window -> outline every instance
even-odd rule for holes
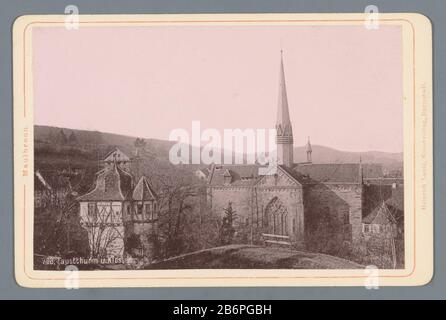
[[[119,205],[115,205],[113,206],[112,204],[113,215],[112,217],[113,221],[119,221],[121,218],[121,208],[123,208]]]
[[[98,219],[97,218],[96,204],[94,203],[88,203],[88,214],[89,218],[93,219],[94,220]]]
[[[287,218],[287,209],[285,205],[275,196],[269,203],[266,207],[265,212],[265,218],[267,221],[267,228],[266,233],[280,235],[288,235]]]
[[[148,219],[152,219],[152,204],[150,203],[146,203],[145,206],[145,218]]]
[[[131,207],[128,205],[125,206],[126,209],[125,209],[127,213],[127,214],[130,218],[131,214],[131,209],[130,211]]]
[[[370,233],[371,229],[371,226],[368,224],[363,224],[363,233]]]
[[[380,226],[376,224],[374,224],[373,226],[372,224],[373,233],[380,233]]]
[[[155,201],[153,204],[153,210],[152,219],[155,220],[158,218],[157,213],[157,204]]]
[[[137,206],[136,210],[137,216],[138,219],[142,219],[143,208],[143,204],[142,203],[138,203]]]
[[[349,224],[350,222],[349,211],[345,211],[347,210],[343,211],[342,212],[343,223],[345,224]]]

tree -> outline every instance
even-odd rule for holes
[[[236,219],[236,211],[233,210],[232,206],[232,202],[229,201],[228,204],[227,208],[224,208],[225,215],[222,219],[222,225],[220,231],[220,244],[223,245],[231,244],[233,240],[233,238],[235,231],[233,224],[235,219]]]
[[[104,144],[104,139],[102,133],[98,131],[93,131],[90,136],[90,143],[96,146]]]
[[[57,134],[56,139],[56,143],[60,145],[65,145],[67,142],[67,138],[63,130],[61,128],[60,130]]]
[[[187,167],[176,166],[165,160],[157,157],[153,157],[148,151],[142,155],[141,164],[141,173],[150,178],[151,183],[158,195],[158,250],[160,258],[165,258],[218,245],[218,237],[220,220],[215,216],[212,216],[205,206],[206,188],[204,188],[201,182],[196,180],[191,169]]]
[[[134,141],[134,146],[137,148],[145,148],[146,146],[146,141],[142,138],[136,138],[135,143]]]
[[[69,136],[67,141],[69,145],[76,145],[78,144],[78,140],[76,135],[75,135],[74,131],[72,131]]]
[[[82,226],[88,230],[88,238],[91,258],[103,258],[107,256],[109,251],[115,244],[118,239],[124,242],[124,231],[122,217],[122,210],[117,217],[112,207],[112,203],[108,206],[102,205],[95,208],[96,212],[93,216],[88,214],[82,217],[81,222]],[[125,246],[123,245],[120,253],[122,254]]]
[[[56,141],[56,139],[54,135],[53,130],[50,129],[48,134],[47,137],[46,141],[49,143],[55,143]]]
[[[186,228],[188,224],[189,217],[194,209],[194,205],[193,201],[197,191],[192,187],[178,183],[179,184],[168,187],[164,189],[160,199],[160,206],[161,210],[160,215],[160,229],[161,233],[160,237],[162,241],[162,249],[163,255],[167,257],[179,254],[188,251],[188,247],[190,244],[187,238],[189,239],[191,234],[186,232]]]
[[[78,214],[79,210],[78,204],[70,194],[63,193],[53,187],[51,196],[52,200],[46,208],[42,211],[36,211],[35,215],[34,234],[34,253],[41,255],[45,255],[67,257],[73,256],[84,257],[88,256],[89,250],[86,232],[81,226]]]

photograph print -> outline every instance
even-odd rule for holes
[[[75,31],[59,26],[39,26],[32,29],[32,51],[34,171],[33,270],[64,270],[69,265],[85,271],[112,270],[229,269],[363,269],[371,266],[381,269],[405,269],[405,233],[403,143],[403,43],[401,25],[384,25],[372,30],[362,25],[172,25],[152,26],[80,26]]]

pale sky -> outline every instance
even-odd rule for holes
[[[360,151],[375,150],[401,153],[403,146],[402,58],[401,29],[397,26],[381,26],[379,30],[368,30],[361,26],[320,26],[316,27],[292,26],[188,26],[158,27],[103,27],[68,30],[62,27],[41,27],[33,29],[34,102],[36,124],[116,133],[139,137],[168,140],[170,132],[178,127],[191,131],[191,121],[201,121],[201,129],[274,128],[277,107],[280,48],[283,52],[290,115],[293,126],[295,146],[305,145],[308,135],[313,143],[347,151]]]

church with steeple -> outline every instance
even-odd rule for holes
[[[364,222],[366,217],[376,206],[376,194],[383,194],[383,170],[380,164],[362,164],[359,158],[356,163],[313,163],[313,149],[308,136],[306,147],[306,161],[298,164],[294,160],[294,133],[305,134],[293,130],[290,112],[295,115],[299,113],[299,106],[290,106],[288,100],[285,68],[283,56],[281,51],[278,84],[278,97],[276,125],[277,169],[273,175],[259,175],[259,164],[229,165],[213,165],[210,170],[207,186],[207,204],[210,211],[217,215],[224,215],[225,209],[231,206],[237,217],[234,221],[235,237],[239,243],[258,243],[264,241],[287,243],[295,247],[322,252],[327,248],[323,238],[331,242],[331,246],[343,246],[346,242],[353,245],[361,241],[364,236]],[[392,198],[392,186],[384,185],[387,198]]]

